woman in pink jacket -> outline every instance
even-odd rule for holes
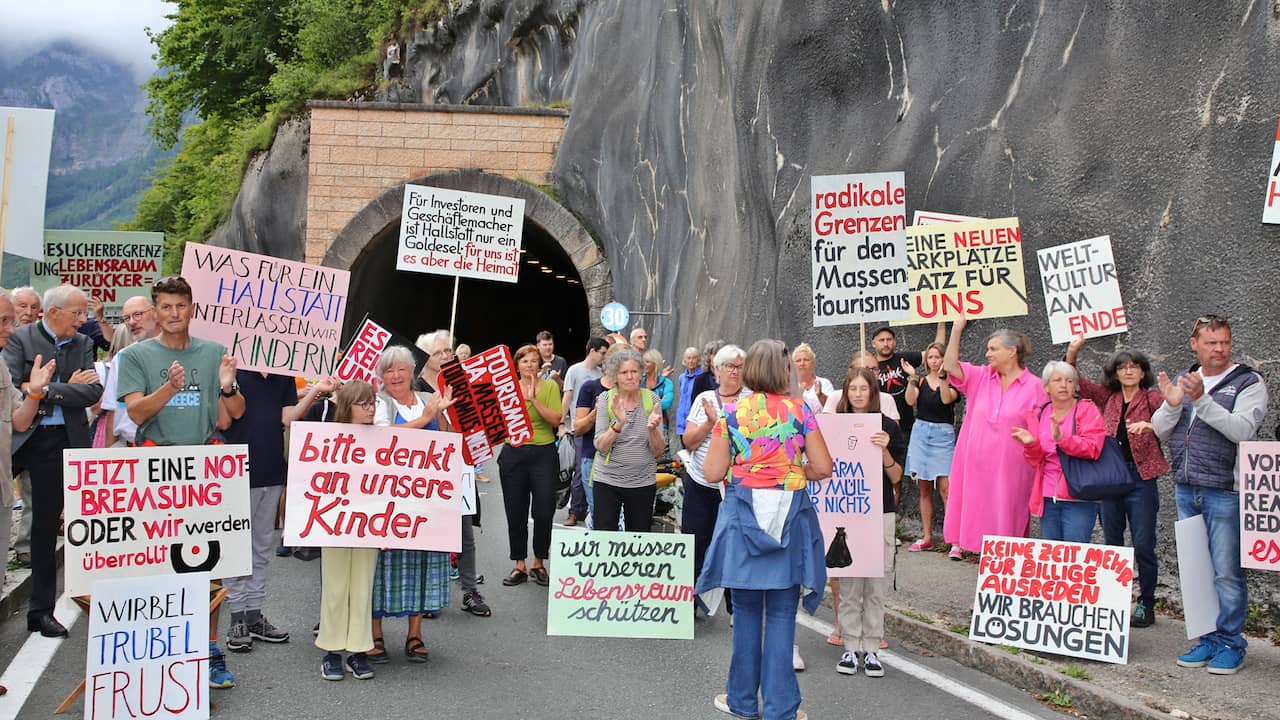
[[[1044,539],[1085,543],[1091,542],[1098,506],[1096,502],[1078,500],[1070,496],[1058,453],[1062,452],[1075,457],[1096,460],[1100,455],[1106,434],[1100,413],[1094,403],[1077,401],[1077,373],[1071,365],[1061,361],[1053,361],[1047,364],[1041,376],[1050,402],[1028,413],[1025,427],[1015,427],[1012,431],[1013,437],[1023,444],[1024,456],[1035,472],[1029,506],[1031,514],[1041,518],[1041,534]]]

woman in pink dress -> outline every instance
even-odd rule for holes
[[[986,339],[986,366],[959,361],[960,339],[967,321],[961,317],[953,325],[943,364],[953,387],[966,397],[967,409],[955,447],[944,526],[944,537],[951,545],[951,559],[960,560],[962,550],[981,552],[983,535],[1026,536],[1029,528],[1028,503],[1035,474],[1024,460],[1021,444],[1011,436],[1013,428],[1023,425],[1027,413],[1048,402],[1043,385],[1024,365],[1031,346],[1026,336],[1008,329],[997,330]]]

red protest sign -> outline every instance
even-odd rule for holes
[[[337,376],[341,381],[360,380],[376,384],[376,364],[391,337],[391,333],[366,317],[345,351],[337,370]]]
[[[519,385],[514,361],[507,346],[496,346],[462,361],[455,360],[443,366],[436,386],[440,388],[451,387],[454,404],[446,410],[455,431],[463,435],[463,458],[472,466],[492,457],[491,447],[506,440],[518,447],[532,437],[532,426]]]

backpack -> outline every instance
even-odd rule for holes
[[[646,415],[650,414],[658,401],[656,395],[648,389],[641,388],[641,405]],[[605,394],[605,403],[609,424],[613,425],[616,419],[613,408],[613,402],[617,393],[616,388],[610,388]],[[599,460],[601,455],[597,452],[597,459],[592,466],[592,476],[594,476],[595,468],[602,463],[607,465],[612,453],[612,447],[610,452],[603,455],[603,461]],[[592,479],[588,484],[594,484]]]

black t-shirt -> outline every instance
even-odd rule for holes
[[[926,379],[921,376],[919,384],[919,392],[915,408],[916,414],[916,419],[927,422],[947,424],[954,424],[955,419],[954,402],[950,404],[943,403],[940,390],[941,386],[937,389],[932,388]]]
[[[904,468],[907,452],[907,445],[902,431],[896,422],[882,414],[882,428],[889,436],[888,451],[900,468]],[[894,499],[893,484],[886,470],[883,474],[883,513],[896,512],[897,506]],[[881,461],[883,466],[883,458],[879,457]]]
[[[901,428],[904,434],[909,433],[915,418],[914,410],[906,401],[905,394],[908,378],[901,366],[901,360],[905,358],[910,363],[917,368],[921,367],[923,361],[921,352],[907,352],[903,353],[895,353],[887,360],[879,360],[878,365],[878,373],[880,390],[892,396],[898,409],[901,420]]]
[[[585,408],[589,410],[595,408],[598,397],[606,391],[602,384],[600,379],[592,379],[583,383],[576,399],[575,408]],[[596,451],[594,444],[595,427],[594,423],[586,432],[577,436],[579,460],[594,458]]]
[[[1129,402],[1122,399],[1122,405],[1119,422],[1115,438],[1122,451],[1124,459],[1129,462],[1133,462],[1132,450],[1127,429],[1127,410],[1129,406]]]
[[[245,400],[244,416],[232,423],[225,433],[227,444],[248,444],[250,455],[250,487],[270,487],[286,484],[286,464],[282,418],[283,408],[297,405],[297,388],[293,377],[274,374],[263,376],[260,372],[237,370],[236,381]]]
[[[718,389],[718,381],[714,372],[705,371],[693,379],[693,385],[691,393],[691,397],[696,397],[706,391]]]

